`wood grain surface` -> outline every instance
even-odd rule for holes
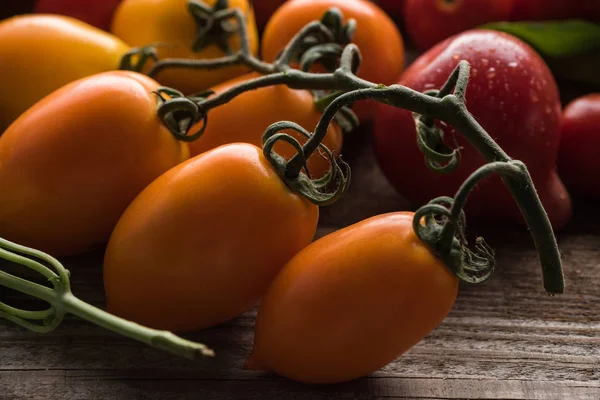
[[[396,361],[370,377],[345,384],[330,386],[300,385],[272,375],[246,371],[243,366],[252,344],[255,310],[251,311],[231,322],[190,336],[211,346],[218,352],[215,359],[192,362],[167,355],[107,332],[75,318],[68,318],[55,333],[37,336],[5,321],[0,321],[0,400],[93,399],[361,399],[600,399],[600,218],[597,204],[578,200],[574,222],[559,237],[564,263],[567,286],[566,295],[550,298],[543,290],[536,254],[528,232],[514,228],[493,233],[486,229],[488,240],[497,250],[498,268],[492,280],[480,286],[463,285],[453,310],[443,324],[418,345]],[[354,136],[346,152],[354,168],[354,183],[348,196],[339,203],[323,211],[319,235],[369,216],[406,207],[405,202],[388,185],[375,164],[367,136]],[[64,261],[72,273],[74,291],[80,298],[103,307],[101,254]],[[28,304],[28,300],[1,289],[0,300]]]

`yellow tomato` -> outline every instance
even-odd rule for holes
[[[198,24],[188,9],[188,0],[124,0],[116,11],[111,30],[114,34],[133,46],[146,46],[154,44],[160,44],[157,49],[159,59],[172,58],[202,60],[220,58],[227,54],[216,44],[210,44],[196,53],[192,48],[198,29]],[[211,70],[173,69],[162,71],[155,78],[163,85],[175,88],[186,94],[202,91],[222,82],[249,71],[248,67],[242,66],[235,66]],[[228,0],[228,8],[239,8],[245,16],[247,24],[251,50],[253,54],[257,54],[259,41],[252,7],[247,0]],[[236,52],[239,48],[240,41],[237,34],[233,34],[227,41],[231,50]],[[202,2],[210,7],[214,7],[218,0],[203,0]]]
[[[0,97],[0,129],[3,130],[21,114],[38,101],[55,90],[75,80],[101,72],[118,69],[121,57],[130,49],[123,41],[108,33],[73,18],[55,15],[23,15],[0,21],[0,83],[5,95]]]
[[[120,216],[137,194],[164,172],[190,157],[187,144],[178,141],[157,117],[157,101],[153,92],[160,86],[157,82],[143,75],[128,71],[110,71],[81,79],[64,86],[37,103],[17,119],[0,138],[0,237],[59,256],[81,253],[106,243]]]

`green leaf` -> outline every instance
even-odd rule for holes
[[[547,58],[561,58],[596,51],[600,51],[600,25],[582,20],[565,20],[563,21],[529,22],[500,22],[483,25],[481,28],[502,31],[511,34],[521,39],[526,42],[534,48],[543,56]]]

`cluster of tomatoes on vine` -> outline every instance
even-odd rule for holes
[[[591,159],[582,138],[593,137],[599,111],[597,97],[574,102],[563,115],[557,85],[545,61],[526,43],[506,33],[475,28],[444,39],[425,52],[406,71],[404,41],[396,23],[375,3],[361,0],[291,0],[278,7],[259,38],[255,18],[266,15],[243,0],[123,0],[111,17],[111,35],[72,18],[53,15],[23,15],[0,22],[0,55],[15,62],[0,65],[0,78],[10,94],[0,100],[4,132],[0,138],[0,257],[43,272],[54,285],[52,291],[1,273],[0,284],[46,300],[51,306],[46,313],[4,307],[0,315],[36,331],[52,329],[69,312],[157,347],[186,355],[199,348],[152,329],[185,332],[202,329],[228,321],[260,303],[254,348],[248,367],[271,370],[298,381],[328,383],[354,379],[381,368],[421,340],[443,320],[452,307],[460,280],[476,283],[487,279],[493,270],[493,251],[479,238],[469,251],[464,233],[465,215],[529,224],[543,264],[548,293],[563,292],[560,258],[551,228],[562,229],[571,217],[571,201],[558,173],[576,188]],[[419,209],[372,217],[313,242],[321,206],[328,206],[346,192],[351,169],[340,156],[353,117],[344,106],[351,105],[361,123],[370,124],[378,163],[396,189]],[[73,300],[66,275],[54,258],[78,255],[104,247],[104,281],[109,312],[153,329],[134,327]],[[48,261],[58,273],[27,260],[25,256]],[[436,25],[437,8],[426,14]],[[564,160],[557,172],[557,154]]]

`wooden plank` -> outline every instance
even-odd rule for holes
[[[323,387],[300,385],[277,378],[260,379],[249,374],[226,380],[201,378],[190,373],[181,376],[178,371],[137,371],[71,370],[65,371],[35,371],[2,373],[0,382],[6,382],[4,398],[8,400],[24,398],[31,400],[64,399],[157,399],[165,400],[198,399],[206,400],[219,399],[360,399],[368,398],[379,399],[458,399],[473,398],[476,393],[480,399],[575,400],[597,400],[600,389],[596,386],[587,386],[575,383],[535,382],[520,380],[499,381],[492,379],[473,380],[451,379],[399,378],[389,375],[359,380],[348,384]]]

